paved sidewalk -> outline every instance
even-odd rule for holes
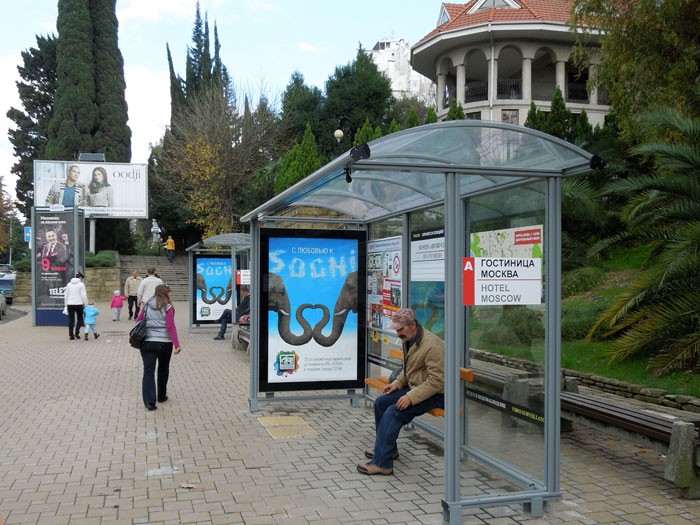
[[[249,360],[245,352],[230,349],[230,330],[225,341],[213,341],[216,327],[189,334],[187,304],[175,304],[183,351],[172,359],[168,401],[149,413],[141,402],[141,355],[127,344],[128,321],[112,322],[108,305],[100,304],[99,339],[69,341],[66,327],[31,327],[31,314],[0,326],[0,509],[0,523],[56,525],[149,524],[412,524],[442,524],[443,467],[440,444],[420,430],[402,432],[396,475],[378,479],[357,474],[355,466],[373,438],[371,409],[338,402],[268,405],[255,415],[248,411]],[[663,480],[664,457],[654,451],[581,428],[562,438],[562,501],[548,503],[543,518],[526,518],[520,506],[465,510],[463,523],[478,525],[552,524],[687,525],[700,523],[700,502],[680,499],[678,489]]]

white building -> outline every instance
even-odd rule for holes
[[[442,3],[438,26],[412,48],[411,63],[414,70],[430,79],[437,84],[435,103],[439,118],[446,114],[453,99],[461,104],[468,118],[502,121],[518,124],[525,122],[531,102],[544,111],[549,111],[552,96],[557,86],[561,89],[568,109],[575,115],[585,109],[591,125],[602,124],[610,109],[606,90],[588,87],[587,81],[594,76],[597,56],[590,57],[591,65],[588,70],[579,72],[570,59],[575,39],[568,22],[572,4],[571,0],[473,0],[467,3]]]
[[[435,103],[435,84],[429,79],[413,70],[410,61],[411,48],[408,42],[402,39],[378,41],[368,53],[380,71],[387,75],[391,81],[393,95],[398,99],[405,97],[416,97],[428,106]]]

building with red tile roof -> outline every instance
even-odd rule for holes
[[[571,0],[473,0],[466,3],[442,3],[438,26],[411,48],[411,61],[413,69],[437,84],[436,104],[439,117],[446,114],[453,100],[461,104],[468,118],[503,121],[520,124],[525,122],[531,101],[544,111],[549,111],[552,96],[558,86],[561,90],[569,110],[576,114],[585,109],[591,124],[602,124],[609,110],[606,90],[588,87],[588,79],[593,77],[597,57],[592,56],[589,70],[579,71],[571,61],[572,47],[575,41],[569,22],[572,5]]]

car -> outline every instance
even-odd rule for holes
[[[8,305],[11,305],[13,302],[15,286],[16,273],[6,273],[0,272],[0,295],[3,295],[5,300],[4,302]]]

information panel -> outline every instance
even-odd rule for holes
[[[365,231],[349,231],[262,229],[261,235],[260,318],[260,391],[294,391],[339,388],[362,388],[364,384],[365,348],[364,342],[365,306],[366,280]]]

